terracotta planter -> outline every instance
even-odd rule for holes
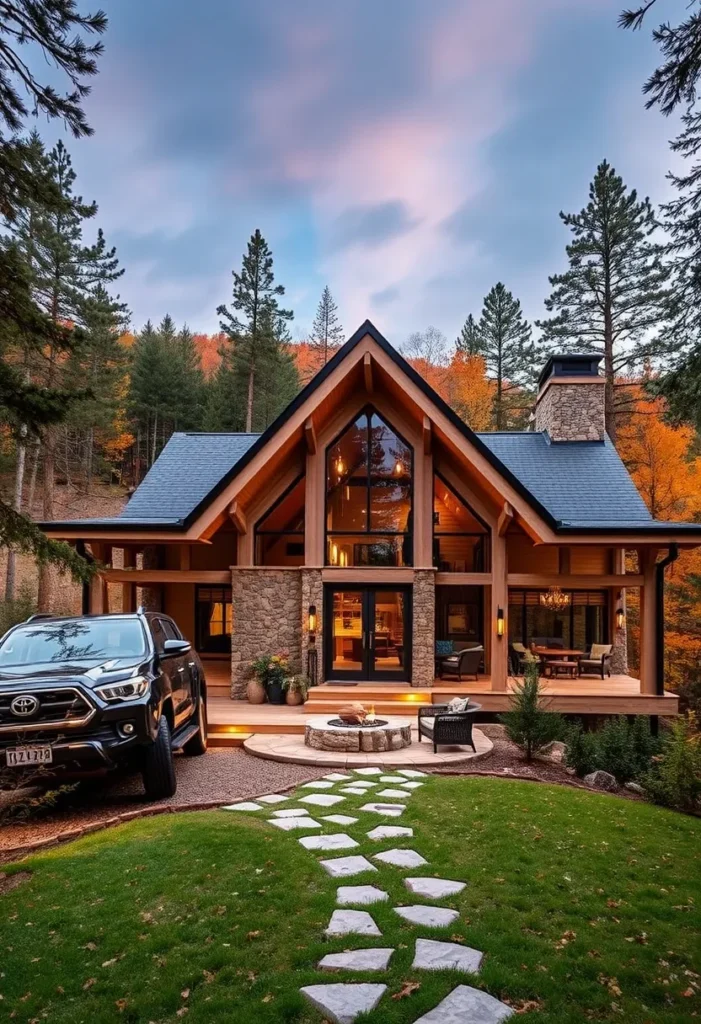
[[[294,690],[288,689],[286,692],[286,704],[292,706],[297,706],[304,703],[304,699],[302,693],[298,690]]]
[[[247,684],[247,698],[250,703],[255,704],[263,704],[266,700],[266,691],[264,685],[256,678],[252,678]]]

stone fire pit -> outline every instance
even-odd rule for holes
[[[305,745],[320,750],[343,752],[377,752],[403,749],[411,745],[411,725],[409,720],[394,718],[384,719],[373,726],[365,723],[361,726],[349,724],[333,725],[334,716],[313,716],[308,719],[305,726]]]

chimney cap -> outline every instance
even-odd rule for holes
[[[539,376],[538,384],[541,390],[545,383],[550,377],[566,377],[599,378],[599,365],[603,358],[603,353],[587,352],[585,353],[562,353],[550,355],[544,367]]]

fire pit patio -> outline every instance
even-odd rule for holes
[[[319,750],[354,753],[401,750],[411,745],[411,724],[405,719],[377,719],[373,722],[365,721],[361,724],[348,724],[339,719],[323,716],[312,716],[306,721],[304,742],[306,746]]]

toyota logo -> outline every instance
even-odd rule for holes
[[[39,708],[39,700],[32,695],[21,695],[14,698],[10,705],[10,710],[15,716],[22,717],[27,717],[33,714]]]

